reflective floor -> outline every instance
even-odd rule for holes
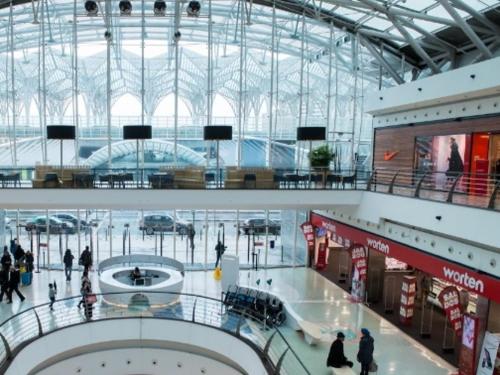
[[[420,374],[433,375],[455,373],[456,369],[419,344],[363,305],[351,303],[345,292],[314,271],[303,268],[284,268],[265,271],[242,271],[240,275],[240,283],[258,288],[257,282],[260,278],[260,289],[269,290],[279,295],[289,303],[300,317],[319,326],[322,334],[322,342],[316,346],[310,346],[306,344],[301,334],[285,327],[282,331],[292,347],[312,374],[319,375],[329,373],[325,366],[329,346],[339,329],[346,334],[345,350],[347,357],[355,361],[360,327],[366,327],[371,331],[375,341],[375,357],[379,365],[379,374]],[[0,304],[0,321],[33,305],[48,302],[48,283],[56,281],[59,287],[58,299],[79,294],[79,281],[80,273],[75,272],[70,283],[65,282],[63,273],[59,271],[46,271],[35,275],[31,286],[20,288],[28,299],[21,304],[16,296],[12,305]],[[211,272],[187,272],[183,292],[218,297],[221,292],[220,282],[215,281]],[[92,272],[94,289],[98,289],[97,274]],[[359,372],[359,366],[355,362],[355,371]],[[270,287],[266,281],[272,279]]]

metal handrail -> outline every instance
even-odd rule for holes
[[[100,303],[96,303],[98,315],[91,318],[85,313],[85,320],[75,308],[75,304],[81,300],[82,296],[73,296],[57,300],[54,304],[56,311],[50,312],[48,308],[50,302],[31,307],[8,318],[0,324],[0,340],[4,349],[0,354],[0,373],[10,365],[21,348],[37,339],[51,332],[77,325],[84,324],[94,321],[101,321],[113,319],[140,318],[153,318],[171,320],[180,320],[196,324],[204,325],[221,330],[238,338],[250,345],[260,356],[271,373],[279,374],[284,363],[281,345],[279,349],[279,359],[275,362],[269,352],[273,337],[280,336],[284,343],[284,351],[292,353],[294,358],[300,365],[300,373],[311,375],[295,351],[291,347],[282,334],[275,328],[258,329],[251,334],[247,334],[241,331],[241,326],[245,323],[250,323],[255,316],[248,315],[243,311],[235,309],[224,310],[223,302],[216,298],[189,293],[148,291],[146,292],[129,292],[99,293],[95,294],[98,299],[104,300],[106,296],[115,295],[133,296],[139,294],[143,295],[160,294],[177,296],[178,302],[167,307],[180,306],[181,310],[181,316],[168,317],[155,315],[151,317],[129,311],[127,307]],[[238,315],[238,325],[233,329],[224,325],[223,315],[229,313]],[[60,317],[68,321],[58,320],[56,325],[50,325],[61,306],[65,308]],[[270,334],[271,338],[259,337],[261,330],[264,334]],[[160,308],[152,308],[147,311],[161,312]],[[184,309],[193,309],[191,313],[183,314]],[[33,313],[36,319],[35,326],[26,322],[33,322]],[[24,337],[23,327],[27,329],[28,334]],[[122,316],[117,316],[116,312],[121,312]],[[207,307],[207,302],[213,305]],[[41,316],[39,312],[47,314]]]
[[[364,171],[345,169],[338,170],[320,169],[300,169],[239,168],[243,173],[238,174],[238,179],[228,179],[228,171],[236,168],[219,169],[192,166],[198,171],[191,177],[177,177],[176,173],[179,169],[189,170],[189,168],[163,167],[154,167],[141,169],[131,168],[88,168],[82,174],[88,173],[94,176],[91,182],[79,180],[81,174],[75,173],[74,187],[68,187],[68,182],[56,184],[42,184],[49,189],[54,185],[59,189],[112,189],[116,188],[141,190],[150,189],[161,189],[165,190],[187,188],[192,190],[219,189],[232,190],[237,189],[254,190],[342,190],[346,189],[371,191],[478,207],[496,210],[497,195],[491,193],[499,190],[495,186],[500,180],[500,175],[488,173],[458,173],[412,170],[398,170],[379,168],[372,171]],[[7,189],[22,189],[31,188],[36,169],[32,167],[0,168],[0,187]],[[258,176],[261,170],[272,171],[267,177],[257,177],[257,184],[244,184],[243,174],[254,174]],[[152,177],[168,175],[173,178],[155,181]],[[116,176],[109,181],[98,179],[100,175]],[[470,197],[482,197],[485,199],[467,199]],[[314,177],[316,183],[307,183]],[[40,186],[40,181],[36,180],[35,186]],[[66,166],[71,170],[75,166]],[[318,175],[323,176],[317,180]],[[396,193],[394,187],[398,187]]]

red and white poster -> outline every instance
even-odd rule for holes
[[[305,222],[300,226],[303,232],[306,241],[308,246],[308,251],[313,251],[314,249],[314,239],[315,241],[314,229],[313,225],[309,222]]]
[[[463,325],[462,342],[459,359],[459,375],[475,375],[476,351],[479,329],[479,318],[466,313],[463,316]]]
[[[367,252],[364,246],[355,244],[351,247],[352,259],[352,263],[355,268],[359,274],[360,280],[366,280],[367,266]]]
[[[438,297],[439,300],[442,306],[445,311],[449,321],[457,336],[460,336],[462,333],[462,314],[460,304],[459,293],[456,287],[448,286],[442,290]]]
[[[400,307],[400,323],[407,325],[411,325],[414,313],[415,298],[416,290],[416,277],[414,276],[407,275],[403,277],[401,290]]]
[[[326,267],[327,263],[327,258],[326,260],[327,254],[327,240],[324,241],[318,244],[318,250],[316,264],[316,269],[318,270],[322,270]]]
[[[317,227],[323,227],[332,233],[332,240],[347,247],[352,243],[360,244],[368,248],[379,252],[403,262],[432,275],[440,279],[444,280],[495,301],[500,303],[500,281],[494,277],[485,274],[479,273],[466,267],[438,257],[420,250],[399,243],[369,232],[341,223],[335,221],[318,214],[312,212],[311,217],[311,224]]]

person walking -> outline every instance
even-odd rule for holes
[[[67,249],[64,256],[63,260],[65,268],[64,268],[66,279],[66,281],[71,281],[71,275],[72,271],[73,263],[74,256],[72,254],[70,249]]]
[[[9,300],[8,296],[9,296],[8,290],[9,286],[8,287],[9,277],[9,269],[3,268],[0,271],[0,302],[4,301],[3,300],[4,294],[7,295],[7,299]]]
[[[0,261],[3,270],[9,271],[12,264],[12,259],[7,246],[4,246],[3,253],[3,254]]]
[[[57,287],[55,282],[53,283],[49,283],[49,289],[48,294],[50,302],[50,304],[49,306],[51,311],[54,311],[53,306],[54,303],[56,299],[57,291]]]
[[[337,339],[332,343],[329,354],[327,360],[327,367],[340,368],[346,366],[352,368],[354,363],[348,360],[344,353],[344,347],[343,342],[345,339],[345,335],[341,332],[337,332]]]
[[[86,295],[91,292],[92,288],[91,286],[91,282],[88,276],[88,272],[84,270],[84,272],[81,279],[81,287],[80,291],[82,296],[82,298],[78,304],[78,308],[80,309],[82,304],[84,304]]]
[[[19,285],[21,277],[20,274],[19,265],[14,266],[16,267],[11,267],[11,270],[9,275],[8,290],[8,299],[9,299],[8,303],[12,303],[12,300],[13,292],[16,292],[22,303],[25,299],[25,297],[19,290]]]
[[[29,249],[25,254],[26,268],[26,272],[31,273],[33,272],[34,268],[34,258],[33,254]]]
[[[86,246],[84,251],[82,252],[80,256],[79,263],[80,265],[84,266],[84,271],[88,272],[90,269],[92,265],[92,255],[90,251],[89,246]]]
[[[18,244],[14,254],[15,265],[21,266],[21,265],[25,260],[25,252],[21,245],[19,244]]]
[[[224,253],[226,249],[226,248],[220,240],[219,239],[215,247],[216,255],[216,259],[215,268],[217,268],[221,259],[221,258]]]
[[[369,375],[370,365],[372,364],[373,360],[374,344],[374,340],[371,336],[369,330],[365,328],[361,329],[362,336],[359,343],[359,348],[357,356],[358,363],[359,361],[361,365],[361,371],[360,375]]]

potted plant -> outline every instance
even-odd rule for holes
[[[329,167],[330,163],[334,157],[334,153],[330,149],[329,145],[322,145],[312,150],[309,154],[310,166],[316,169],[324,169]]]

